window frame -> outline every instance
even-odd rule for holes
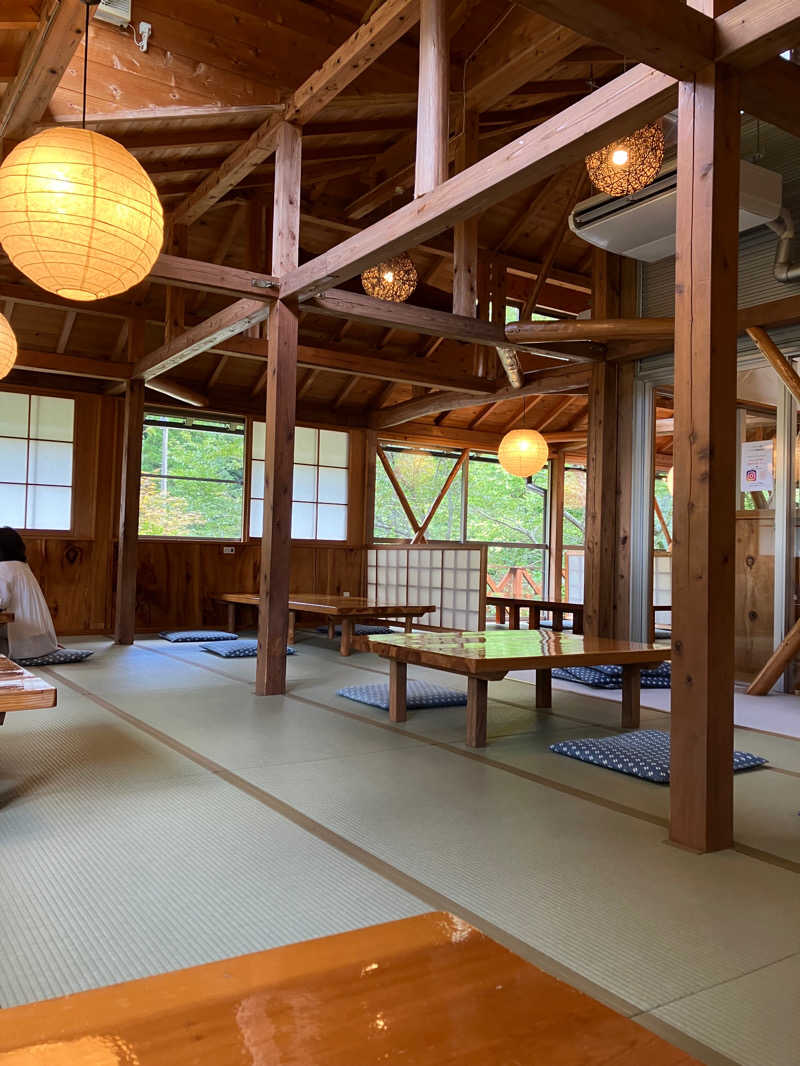
[[[318,433],[324,431],[340,433],[347,437],[347,464],[343,467],[329,467],[324,464],[316,464],[316,483],[318,487],[320,465],[325,469],[345,470],[347,485],[347,502],[343,505],[346,509],[345,528],[344,539],[303,538],[291,537],[291,544],[303,547],[312,547],[319,544],[328,547],[348,546],[352,545],[353,521],[352,503],[353,497],[353,487],[352,468],[354,451],[353,444],[353,433],[349,427],[322,425],[315,425],[307,421],[297,421],[294,430],[301,428],[314,430]],[[264,418],[254,415],[248,417],[248,437],[247,466],[248,474],[246,488],[246,518],[243,543],[248,544],[260,543],[263,536],[263,517],[262,517],[262,535],[253,535],[250,531],[250,514],[252,498],[263,500],[263,496],[251,496],[253,462],[263,462],[253,457],[254,425],[258,423],[266,423]],[[292,472],[295,464],[293,455]],[[292,506],[296,502],[305,502],[292,500]],[[315,506],[320,505],[317,499]]]
[[[138,539],[151,543],[158,542],[230,545],[247,543],[245,536],[245,517],[249,512],[249,464],[248,457],[249,439],[251,435],[251,417],[204,410],[194,416],[198,418],[241,423],[243,428],[243,458],[242,527],[239,537],[206,537],[193,535],[144,534],[139,528]],[[145,420],[149,414],[161,417],[175,416],[179,418],[193,417],[189,413],[171,407],[154,404],[146,404],[144,411]],[[175,480],[206,481],[223,484],[234,484],[222,479],[184,478],[175,478]],[[158,479],[162,475],[154,474],[143,474],[140,463],[139,481],[140,491],[143,477]],[[170,475],[165,476],[170,480]]]
[[[32,487],[68,488],[70,493],[70,526],[62,528],[17,526],[19,533],[30,538],[55,538],[74,539],[76,535],[76,481],[78,444],[77,440],[78,422],[78,404],[75,396],[63,394],[52,390],[3,386],[0,390],[0,398],[5,394],[24,395],[28,400],[27,437],[16,438],[0,433],[0,438],[26,440],[26,482],[9,482],[0,480],[1,484],[14,485],[25,484],[25,522],[27,523],[28,488]],[[69,486],[48,483],[31,483],[28,479],[30,460],[30,444],[32,440],[47,443],[69,443],[72,449],[72,461]],[[35,397],[65,400],[72,404],[72,440],[68,442],[53,440],[49,438],[30,438],[31,400]]]

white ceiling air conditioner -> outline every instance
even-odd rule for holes
[[[569,219],[570,229],[588,243],[615,253],[646,262],[656,262],[675,253],[677,164],[673,161],[665,166],[653,183],[629,197],[614,198],[601,194],[577,204]],[[740,232],[768,223],[779,216],[782,205],[782,175],[741,159],[740,166],[740,197],[739,228]]]
[[[108,22],[114,25],[122,27],[127,27],[131,22],[131,12],[132,0],[101,0],[95,12],[94,17],[102,21]]]

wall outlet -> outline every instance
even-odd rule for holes
[[[228,555],[234,555],[236,550],[235,546],[229,545],[224,545],[222,548],[222,553]]]

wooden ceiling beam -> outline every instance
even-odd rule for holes
[[[689,7],[680,0],[576,0],[567,4],[559,0],[517,0],[520,5],[556,23],[567,27],[601,45],[609,46],[626,56],[648,64],[652,67],[679,79],[691,78],[696,71],[714,59],[714,20]]]
[[[269,306],[261,301],[244,299],[237,301],[211,317],[185,331],[170,341],[139,359],[135,365],[133,377],[149,380],[212,348],[218,343],[246,330],[251,326],[266,319],[269,314]]]
[[[278,279],[271,275],[224,266],[220,263],[202,261],[163,253],[158,258],[148,277],[149,281],[172,286],[225,295],[258,299],[268,302],[277,298]]]
[[[15,369],[34,371],[41,371],[66,375],[113,381],[128,381],[131,377],[132,369],[129,363],[124,362],[69,355],[56,352],[46,352],[20,348],[18,352]]]
[[[172,212],[175,221],[187,224],[197,220],[207,209],[275,151],[277,127],[284,121],[302,125],[310,121],[330,102],[419,20],[419,0],[385,0],[368,21],[357,29],[331,56],[322,66],[296,90],[282,118],[269,118],[211,174]]]
[[[298,366],[350,374],[359,377],[398,383],[450,390],[455,389],[472,393],[478,399],[494,393],[495,389],[494,383],[483,379],[441,369],[422,359],[413,358],[406,362],[328,350],[300,344],[298,351]]]
[[[570,165],[625,131],[658,117],[672,108],[677,97],[677,84],[671,77],[639,64],[544,124],[446,181],[419,200],[405,206],[282,278],[281,297],[304,296],[338,285],[383,258],[422,243],[461,220],[484,211],[495,204]]]
[[[49,0],[43,7],[36,31],[31,33],[23,51],[16,77],[6,90],[0,103],[0,136],[20,139],[27,136],[33,126],[41,120],[66,69],[83,37],[86,8],[82,0]]]
[[[719,16],[714,21],[716,37],[716,59],[731,64],[742,70],[753,68],[776,57],[783,51],[796,47],[800,42],[800,9],[795,0],[745,0]]]
[[[438,413],[444,410],[452,410],[477,406],[474,393],[454,391],[433,394],[373,412],[370,418],[370,426],[378,430]],[[508,388],[496,391],[493,398],[494,404],[531,395],[563,393],[587,389],[589,380],[589,372],[583,368],[571,368],[544,371],[529,379],[528,383],[519,389]]]

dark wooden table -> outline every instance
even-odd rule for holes
[[[335,627],[338,621],[341,627],[340,654],[348,657],[354,646],[354,623],[394,619],[402,619],[406,632],[411,632],[414,620],[436,609],[434,604],[406,604],[378,599],[311,593],[298,593],[291,596],[289,602],[289,644],[293,643],[295,638],[296,617],[298,613],[319,615],[327,619],[329,637],[333,640]],[[242,604],[258,607],[259,599],[258,594],[244,593],[229,593],[214,597],[228,606],[228,628],[235,633],[235,611],[237,605]]]
[[[5,624],[9,623],[14,622],[15,616],[14,612],[0,610],[0,624]]]
[[[387,1062],[425,1066],[458,1063],[462,1066],[611,1066],[700,1066],[699,1062],[631,1020],[538,969],[450,913],[436,912],[64,997],[0,1011],[0,1060],[19,1066],[123,1066],[130,1063],[140,1066],[378,1066]]]
[[[553,614],[552,631],[559,632],[563,630],[564,614],[571,614],[573,623],[572,632],[576,634],[583,634],[584,605],[562,601],[533,599],[526,597],[520,597],[489,594],[486,598],[487,605],[495,606],[498,610],[498,622],[504,621],[506,610],[508,613],[510,629],[520,629],[520,610],[529,610],[529,629],[539,629],[541,625],[541,613],[548,612]]]
[[[408,663],[467,676],[468,681],[467,712],[467,746],[478,747],[486,746],[488,682],[503,679],[508,672],[531,669],[536,670],[536,708],[549,708],[552,703],[552,668],[574,666],[621,665],[623,669],[621,723],[623,728],[638,729],[640,717],[640,670],[643,665],[654,665],[671,658],[671,648],[663,646],[540,630],[511,630],[467,633],[424,633],[371,637],[369,643],[371,650],[390,661],[390,719],[396,722],[407,721],[406,687]]]

